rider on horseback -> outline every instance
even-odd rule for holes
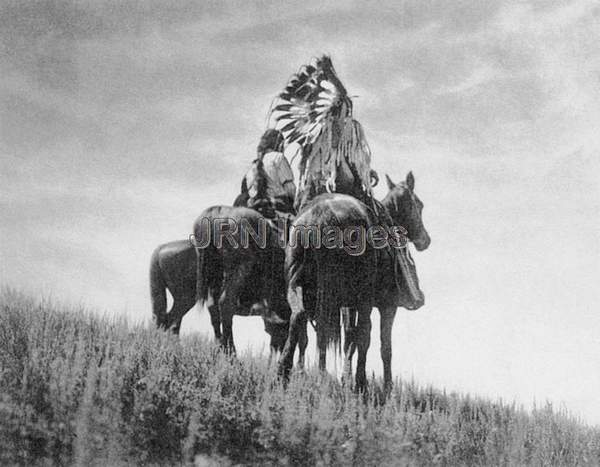
[[[319,195],[328,192],[350,195],[364,203],[369,209],[377,224],[386,228],[395,239],[395,244],[403,246],[407,243],[404,233],[396,230],[390,215],[380,202],[374,198],[372,189],[378,182],[378,175],[371,167],[371,153],[362,126],[353,116],[353,104],[347,91],[339,79],[328,56],[323,56],[304,66],[291,78],[283,91],[278,95],[277,105],[273,107],[269,118],[274,120],[276,128],[282,131],[287,145],[297,143],[302,149],[299,167],[300,174],[296,199],[296,209],[299,215]],[[398,254],[402,271],[406,276],[410,274],[404,263],[409,262],[408,251],[390,251],[392,255]]]
[[[257,149],[257,158],[253,161],[253,165],[243,178],[241,192],[233,206],[246,206],[261,212],[265,218],[286,217],[295,215],[294,202],[296,191],[293,172],[283,152],[283,136],[281,132],[275,129],[268,129],[262,136]]]
[[[299,213],[314,197],[327,192],[344,193],[359,199],[369,206],[374,207],[372,189],[378,178],[376,173],[370,168],[371,154],[361,125],[352,115],[353,104],[346,90],[337,76],[329,57],[323,56],[304,66],[291,78],[283,92],[278,95],[277,105],[273,107],[269,118],[274,120],[274,126],[282,131],[287,145],[297,143],[301,148],[299,188],[296,198],[296,209]]]

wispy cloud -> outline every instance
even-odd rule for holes
[[[492,80],[497,79],[502,75],[490,65],[485,65],[475,69],[470,75],[463,80],[455,84],[442,86],[440,88],[432,90],[434,94],[445,94],[460,93],[471,90]]]

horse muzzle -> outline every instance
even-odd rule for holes
[[[425,299],[424,295],[422,291],[418,290],[418,293],[414,296],[412,300],[407,300],[407,302],[404,306],[406,309],[411,310],[416,310],[422,307],[425,303]]]
[[[431,243],[431,239],[429,235],[426,231],[423,231],[423,234],[413,241],[413,243],[417,251],[421,251],[425,250],[429,247]]]

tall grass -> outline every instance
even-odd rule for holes
[[[80,309],[69,309],[29,298],[7,289],[0,293],[0,464],[157,465],[183,464],[214,465],[242,464],[281,465],[592,465],[600,464],[600,432],[546,406],[529,414],[513,406],[399,383],[387,404],[379,404],[374,396],[365,402],[334,379],[314,371],[295,375],[285,390],[267,360],[246,356],[230,359],[211,343],[196,337],[176,338],[149,328],[127,326],[125,321],[98,317]],[[371,380],[371,394],[376,394],[380,382]]]

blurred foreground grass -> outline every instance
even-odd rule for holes
[[[189,464],[204,465],[545,465],[600,465],[600,429],[586,426],[564,413],[557,413],[549,406],[528,413],[513,406],[399,382],[387,404],[377,404],[374,396],[366,403],[333,378],[311,370],[304,374],[296,374],[285,391],[277,379],[275,369],[265,359],[246,356],[230,359],[209,341],[193,336],[178,339],[152,329],[130,326],[123,320],[103,318],[83,310],[35,299],[5,288],[0,295],[0,464],[155,465]],[[379,393],[380,381],[370,381],[371,394]]]

